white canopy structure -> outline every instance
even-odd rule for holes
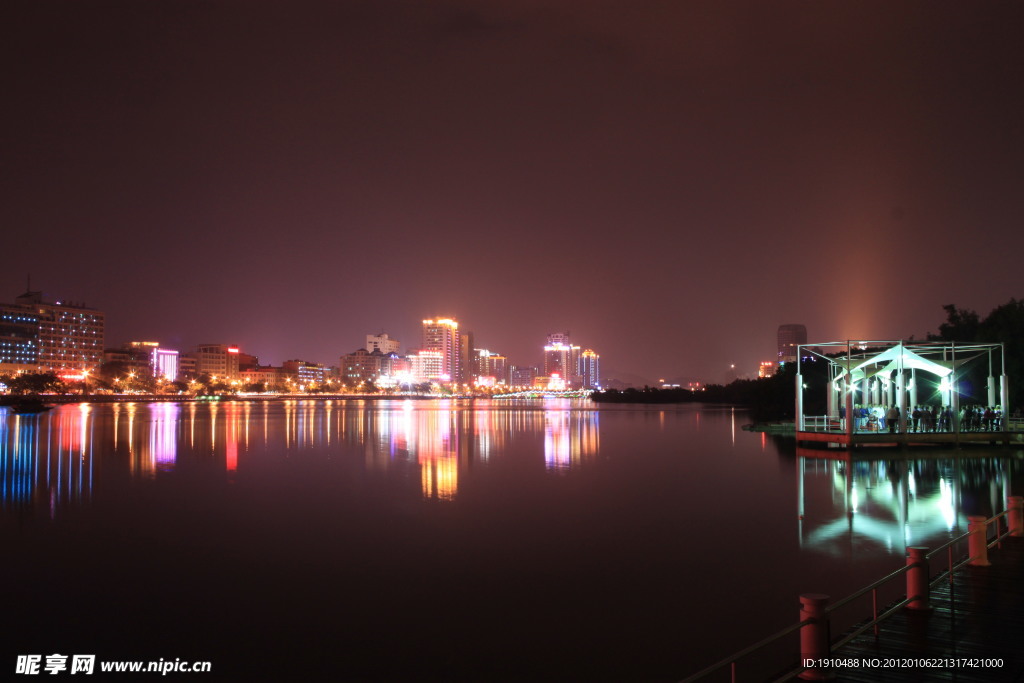
[[[806,431],[808,418],[804,413],[802,362],[821,359],[829,363],[827,415],[815,416],[816,426],[825,425],[825,431],[842,431],[852,435],[856,428],[852,418],[855,406],[896,406],[899,411],[899,432],[905,432],[908,413],[917,405],[930,405],[950,408],[953,416],[952,431],[959,432],[959,411],[960,381],[964,365],[987,355],[988,369],[986,405],[1000,406],[1004,414],[1008,414],[1007,385],[1002,344],[958,344],[950,342],[926,342],[849,340],[845,342],[827,342],[799,347],[796,393],[797,431]]]

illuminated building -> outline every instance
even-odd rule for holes
[[[326,368],[319,364],[302,360],[295,359],[286,361],[282,364],[283,372],[303,387],[308,387],[310,383],[322,383],[326,380],[327,376]]]
[[[196,360],[196,375],[208,375],[219,379],[232,380],[239,379],[239,350],[237,346],[231,346],[220,344],[205,344],[197,346],[194,353]]]
[[[117,349],[108,349],[104,351],[104,364],[117,363],[122,366],[121,370],[143,374],[147,374],[174,382],[179,376],[178,367],[178,352],[174,350],[161,348],[158,342],[132,341]]]
[[[797,361],[798,346],[807,344],[807,331],[805,326],[800,324],[785,324],[779,326],[777,333],[778,359],[779,364]]]
[[[440,354],[441,362],[441,369],[437,379],[441,381],[460,381],[462,377],[462,339],[458,330],[458,322],[451,318],[425,319],[422,324],[423,338],[422,351]]]
[[[239,371],[240,380],[247,384],[263,384],[265,389],[269,391],[279,390],[284,388],[287,375],[282,367],[266,366],[257,366],[257,367]]]
[[[762,361],[759,366],[758,377],[763,378],[770,377],[774,375],[777,369],[775,362],[769,361]]]
[[[38,336],[39,316],[33,311],[28,311],[19,306],[0,305],[0,373],[5,372],[32,371],[36,369],[38,362]]]
[[[600,389],[600,383],[599,366],[600,356],[593,349],[587,349],[582,352],[579,361],[579,373],[581,380],[581,387],[589,389]]]
[[[80,304],[58,301],[50,303],[44,301],[41,292],[29,291],[17,297],[14,305],[5,307],[9,311],[21,311],[25,317],[37,317],[37,368],[46,371],[78,373],[95,370],[103,361],[105,318],[103,313]]]
[[[410,374],[413,382],[445,382],[449,379],[444,370],[444,357],[441,352],[435,351],[422,350],[413,355],[408,357],[410,364]]]
[[[378,351],[382,354],[398,353],[400,349],[400,344],[398,340],[392,339],[385,332],[377,335],[367,335],[366,340],[366,350],[369,352]]]
[[[544,374],[550,376],[557,375],[563,379],[568,386],[579,386],[581,382],[580,371],[580,347],[570,344],[568,333],[556,333],[548,336],[547,343],[544,348]]]
[[[538,374],[538,368],[531,366],[511,366],[509,373],[509,384],[512,386],[532,386]]]
[[[476,382],[481,383],[482,378],[492,378],[488,380],[482,384],[504,384],[508,382],[508,364],[505,356],[491,352],[485,349],[475,349],[474,374],[477,377]]]
[[[353,352],[340,357],[339,362],[340,371],[342,380],[350,385],[376,379],[381,371],[381,361],[383,354],[378,350],[369,351],[365,348],[360,348]]]

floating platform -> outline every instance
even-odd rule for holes
[[[850,434],[840,431],[797,431],[795,437],[798,444],[813,445],[819,444],[840,446],[846,448],[857,448],[862,446],[883,447],[982,445],[1024,445],[1024,432],[1014,431],[962,432],[913,432],[899,433],[877,432],[857,432]]]

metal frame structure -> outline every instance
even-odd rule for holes
[[[952,420],[949,433],[959,436],[961,429],[959,412],[961,391],[960,383],[965,365],[986,355],[988,360],[987,405],[1001,407],[1003,418],[1001,430],[1005,431],[1009,416],[1008,387],[1003,344],[960,344],[953,342],[920,342],[897,340],[849,340],[802,345],[798,347],[796,382],[796,431],[837,432],[845,433],[851,443],[857,430],[854,409],[855,404],[896,406],[899,410],[898,433],[907,433],[908,407],[932,402],[935,397],[922,398],[919,393],[918,375],[936,377],[941,406],[950,408]],[[805,358],[819,357],[829,363],[827,415],[810,418],[804,414],[804,385],[802,367]]]

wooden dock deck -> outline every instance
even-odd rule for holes
[[[990,567],[965,567],[957,573],[952,584],[945,580],[931,590],[931,611],[919,613],[905,608],[881,623],[878,638],[870,630],[831,654],[836,659],[880,660],[935,659],[1002,659],[1002,667],[913,667],[881,666],[833,669],[836,681],[861,683],[892,681],[961,681],[965,682],[1024,681],[1024,538],[1007,538],[1000,549],[989,550]]]
[[[861,446],[890,446],[894,447],[917,446],[993,445],[1024,444],[1024,432],[1015,431],[961,432],[957,434],[950,432],[909,432],[899,433],[877,432],[856,432],[852,435],[838,431],[797,431],[795,437],[797,443],[827,445],[832,444],[847,448],[855,448]]]

